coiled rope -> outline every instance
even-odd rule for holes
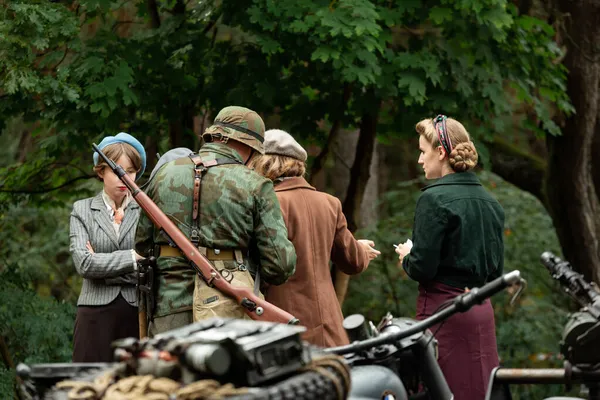
[[[170,378],[158,378],[151,375],[131,376],[118,379],[117,372],[113,369],[97,377],[91,382],[68,380],[62,381],[56,384],[56,388],[60,390],[69,390],[67,395],[69,400],[209,400],[216,400],[234,396],[241,396],[248,393],[248,388],[237,388],[230,384],[221,384],[215,380],[200,380],[184,386]],[[343,358],[335,355],[326,355],[314,359],[311,363],[298,372],[298,376],[304,373],[311,372],[319,374],[332,383],[335,389],[337,400],[345,400],[350,389],[350,371]]]
[[[349,392],[351,383],[350,372],[349,366],[347,365],[342,357],[335,355],[325,355],[314,359],[311,364],[310,364],[302,370],[316,372],[326,377],[334,384],[337,394],[338,400],[345,400]],[[336,374],[337,373],[342,379],[340,380]],[[334,371],[330,371],[328,368],[332,369]]]
[[[222,385],[216,380],[201,380],[185,386],[169,378],[158,378],[151,375],[131,376],[116,380],[115,373],[111,371],[98,377],[92,382],[87,382],[68,380],[57,383],[56,388],[63,390],[69,390],[68,400],[197,400],[220,399],[234,395],[241,395],[247,392],[247,388],[236,388],[231,384]]]

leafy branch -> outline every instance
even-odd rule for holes
[[[79,176],[69,180],[60,185],[54,187],[34,190],[34,189],[21,188],[19,189],[8,189],[0,188],[0,192],[6,193],[21,194],[40,194],[47,193],[58,190],[71,185],[76,182],[89,179],[95,177],[95,175],[82,175],[84,176]]]

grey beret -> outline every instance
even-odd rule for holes
[[[167,163],[171,161],[175,160],[179,158],[186,157],[194,152],[188,148],[180,147],[179,148],[175,148],[168,151],[161,156],[158,160],[156,165],[152,171],[148,180],[143,186],[145,187],[154,177],[159,170],[163,166]]]
[[[265,154],[278,155],[290,157],[305,162],[307,159],[307,153],[303,147],[288,133],[282,130],[276,129],[266,130],[264,143],[265,149]]]

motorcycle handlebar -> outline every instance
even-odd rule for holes
[[[501,291],[505,288],[519,282],[521,278],[520,275],[520,271],[514,270],[479,288],[472,288],[469,293],[473,294],[471,299],[467,295],[461,305],[466,307],[465,311],[469,309],[476,304],[480,304],[488,298]]]
[[[353,343],[349,345],[324,349],[325,352],[339,355],[357,352],[384,344],[396,342],[412,335],[423,331],[459,312],[465,312],[475,305],[480,304],[485,300],[507,287],[517,283],[521,280],[520,271],[514,270],[479,288],[474,288],[467,292],[454,298],[452,305],[413,325],[409,328],[403,331],[386,334],[373,338]]]

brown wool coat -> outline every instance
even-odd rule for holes
[[[369,262],[367,252],[363,250],[348,229],[340,201],[331,195],[317,191],[303,177],[287,178],[274,187],[280,203],[282,212],[288,231],[288,237],[294,245],[297,255],[296,272],[285,284],[268,288],[266,295],[266,300],[293,314],[307,330],[302,339],[315,345],[329,347],[348,344],[348,339],[342,325],[343,317],[331,278],[329,260],[333,261],[346,274],[358,274],[366,269]]]

